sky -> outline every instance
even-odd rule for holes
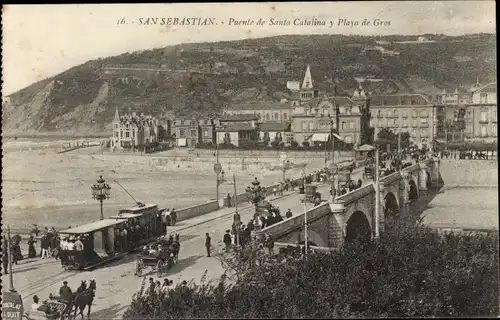
[[[287,34],[344,34],[377,35],[403,34],[412,35],[427,33],[458,35],[483,32],[496,33],[495,1],[371,1],[367,2],[239,3],[203,4],[196,3],[154,4],[11,5],[4,6],[2,17],[3,80],[2,93],[7,95],[45,78],[50,77],[89,60],[130,52],[189,42],[211,42],[265,37]],[[140,17],[144,22],[147,17],[170,18],[193,17],[214,18],[218,25],[206,26],[192,26],[140,25]],[[314,19],[325,20],[326,26],[293,26],[294,19]],[[288,19],[292,26],[269,26],[270,17],[276,20]],[[229,25],[231,20],[253,20],[254,25]],[[374,18],[391,24],[374,26]],[[340,19],[347,21],[357,21],[357,25],[353,23],[337,25]],[[264,21],[264,25],[255,25],[260,18]],[[361,25],[366,18],[370,25]],[[330,20],[335,24],[332,28],[329,24]]]

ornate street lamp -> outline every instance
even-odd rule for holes
[[[92,184],[91,187],[92,194],[93,198],[94,199],[100,202],[100,214],[101,212],[100,219],[102,220],[104,219],[103,210],[103,201],[109,199],[110,197],[110,190],[111,188],[108,183],[107,185],[101,175],[100,177],[97,181],[97,184]]]
[[[256,176],[253,182],[252,180],[252,186],[247,187],[246,190],[249,193],[251,202],[255,205],[255,210],[254,219],[258,219],[259,214],[259,210],[258,207],[261,203],[266,197],[266,189],[260,186],[260,180],[259,182]],[[255,225],[260,225],[260,221],[255,221]]]

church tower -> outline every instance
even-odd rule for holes
[[[112,123],[113,129],[113,135],[111,141],[111,146],[113,147],[117,147],[121,145],[120,138],[120,128],[121,124],[118,109],[116,106],[114,118]]]
[[[301,102],[309,101],[312,100],[315,96],[315,92],[312,79],[309,65],[307,65],[307,67],[302,85],[300,89],[300,98]]]

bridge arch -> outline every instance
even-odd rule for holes
[[[390,227],[391,226],[393,221],[398,218],[399,212],[399,207],[398,202],[396,196],[393,192],[388,192],[385,197],[384,200],[384,219],[386,227]]]
[[[316,232],[314,230],[308,229],[308,241],[309,245],[324,247],[327,247],[328,245],[327,241],[326,241]],[[305,244],[305,235],[302,231],[300,239],[299,244]]]
[[[346,224],[346,230],[345,241],[347,244],[351,244],[355,242],[359,242],[366,243],[370,241],[372,234],[370,224],[368,219],[365,213],[358,210],[353,213],[349,218]]]
[[[409,185],[410,187],[408,193],[409,191],[409,195],[408,199],[411,201],[414,201],[418,199],[418,187],[413,178],[409,180]]]
[[[418,185],[419,187],[419,182],[418,171],[417,171],[410,173],[410,180],[409,178],[410,185],[411,187],[412,183],[413,183],[416,188],[416,198],[414,199],[417,199],[419,195],[419,190]]]

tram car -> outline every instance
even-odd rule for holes
[[[138,244],[139,247],[156,239],[156,238],[164,233],[161,217],[161,211],[156,204],[146,204],[138,203],[137,205],[129,208],[120,209],[118,214],[110,217],[110,219],[114,219],[120,221],[126,221],[130,225],[138,225],[143,231],[143,233]]]
[[[60,239],[67,238],[71,241],[79,239],[83,243],[84,251],[66,250],[61,250],[60,256],[61,258],[61,263],[65,269],[82,270],[90,270],[95,267],[109,261],[122,257],[126,252],[115,249],[115,229],[119,229],[123,224],[123,220],[111,219],[105,219],[60,231]]]

